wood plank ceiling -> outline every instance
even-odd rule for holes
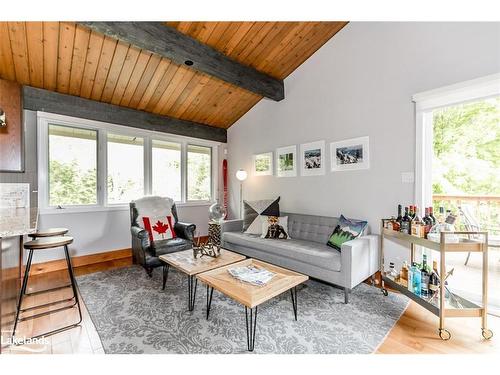
[[[261,100],[261,96],[192,69],[184,65],[177,65],[167,59],[119,41],[106,37],[83,26],[72,22],[0,22],[0,78],[16,81],[23,84],[172,117],[218,127],[227,128]],[[166,22],[167,26],[172,27],[218,50],[233,59],[278,79],[284,79],[344,26],[346,22]]]

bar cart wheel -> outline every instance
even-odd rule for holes
[[[387,289],[383,288],[381,290],[384,296],[388,296],[388,292]]]
[[[442,340],[446,341],[451,339],[451,334],[448,330],[444,329],[439,329],[439,335]]]
[[[489,340],[493,337],[493,332],[489,329],[484,329],[483,327],[482,331],[482,335],[484,339]]]

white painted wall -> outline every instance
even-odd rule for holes
[[[378,233],[379,218],[394,214],[398,203],[408,204],[414,200],[414,185],[401,183],[401,172],[414,171],[415,159],[415,111],[411,98],[413,94],[500,71],[500,23],[404,23],[352,22],[344,28],[285,80],[285,99],[279,103],[263,99],[228,130],[231,206],[234,214],[238,214],[239,184],[234,175],[239,168],[252,170],[252,154],[273,151],[278,147],[322,140],[329,142],[362,136],[370,136],[370,170],[331,173],[327,171],[326,176],[310,177],[278,178],[274,176],[257,177],[250,174],[244,185],[244,199],[259,199],[281,195],[281,207],[284,211],[334,216],[343,214],[349,217],[368,219],[372,232]],[[400,262],[403,253],[392,251],[389,256]]]

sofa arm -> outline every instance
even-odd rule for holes
[[[226,220],[221,223],[221,234],[225,232],[242,232],[243,230],[243,220],[239,219],[234,219],[232,220]]]
[[[379,258],[380,254],[379,243],[379,235],[366,235],[344,243],[341,247],[341,270],[345,279],[345,283],[344,287],[352,288],[374,274],[379,270]]]
[[[191,223],[188,223],[178,222],[174,225],[174,229],[176,233],[176,235],[192,242],[194,241],[194,234],[196,229],[196,225]]]
[[[142,240],[148,238],[148,234],[146,230],[142,228],[136,226],[132,226],[131,229],[131,233],[132,237],[135,237]]]

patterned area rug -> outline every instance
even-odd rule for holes
[[[161,290],[161,269],[156,269],[151,280],[140,266],[123,268],[81,276],[77,279],[81,294],[101,339],[106,353],[247,353],[244,307],[214,290],[209,321],[205,319],[206,307],[206,285],[198,283],[195,310],[190,313],[187,309],[187,276],[171,268],[165,292]],[[372,353],[380,344],[404,311],[408,303],[407,297],[391,293],[386,297],[376,288],[362,283],[352,291],[348,306],[343,303],[343,290],[310,280],[298,288],[298,321],[294,320],[290,293],[285,293],[259,306],[255,347],[254,353],[310,353],[351,354]]]

